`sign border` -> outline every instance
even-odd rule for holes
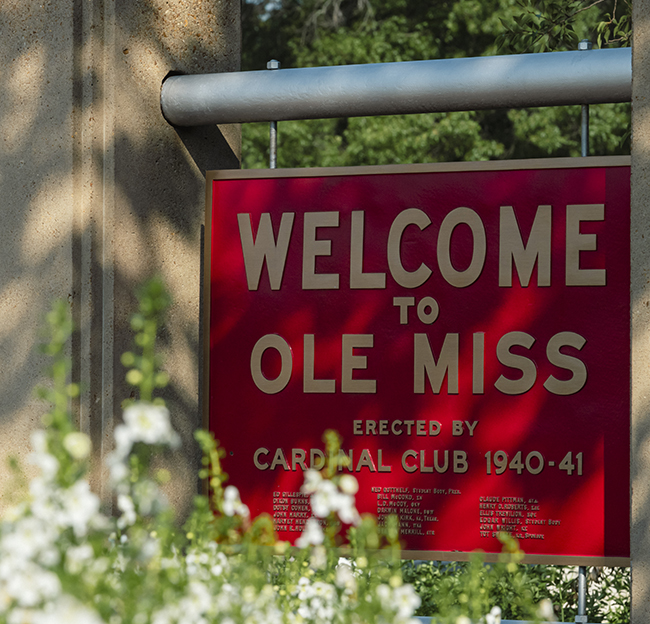
[[[571,157],[540,159],[430,163],[368,166],[270,169],[248,169],[212,170],[206,172],[205,211],[205,224],[203,233],[202,278],[202,344],[203,349],[202,372],[200,376],[203,428],[209,429],[209,392],[211,270],[212,234],[212,184],[213,180],[292,178],[348,176],[412,173],[498,171],[541,169],[612,167],[631,167],[631,155]],[[529,554],[525,553],[522,562],[526,564],[610,566],[615,567],[630,567],[631,557],[597,557]],[[401,558],[407,560],[454,561],[469,561],[473,553],[460,551],[401,550]],[[499,553],[483,553],[484,562],[498,562]],[[630,377],[630,403],[628,407],[631,423],[631,381]],[[207,490],[207,479],[202,486]]]

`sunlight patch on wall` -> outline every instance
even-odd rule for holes
[[[60,262],[60,254],[65,253],[70,254],[70,240],[73,229],[73,212],[71,183],[64,179],[56,182],[52,185],[43,185],[36,196],[31,202],[30,208],[26,212],[25,225],[21,239],[21,247],[22,261],[27,266],[36,266],[48,260]],[[64,266],[59,265],[59,268],[65,270]]]
[[[42,103],[41,97],[44,90],[45,82],[46,53],[44,47],[39,44],[34,44],[10,64],[3,78],[3,94],[0,119],[0,134],[3,138],[3,151],[12,152],[20,148],[25,138],[31,136],[32,128],[38,116]]]

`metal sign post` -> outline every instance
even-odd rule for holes
[[[273,169],[277,168],[277,121],[270,121],[270,140],[269,163],[269,168]],[[281,65],[279,61],[275,59],[271,59],[267,64],[267,70],[275,70],[280,69]]]
[[[586,566],[579,566],[578,583],[578,613],[575,618],[575,623],[586,624],[588,621],[586,611],[586,595],[587,589]]]
[[[581,156],[584,157],[588,156],[589,152],[589,104],[582,104],[581,115]],[[592,50],[593,45],[588,39],[584,39],[578,43],[578,51],[587,51]]]
[[[574,620],[578,623],[587,623],[586,606],[587,579],[586,574],[587,571],[585,566],[580,566],[578,574],[578,613]],[[581,108],[581,156],[586,158],[589,154],[589,104],[583,104]],[[585,39],[579,42],[578,47],[578,51],[587,51],[592,50],[593,45],[589,40]]]

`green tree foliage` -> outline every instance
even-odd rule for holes
[[[541,52],[565,49],[574,49],[581,38],[593,36],[596,32],[596,47],[628,46],[630,42],[631,26],[631,0],[516,0],[517,11],[508,19],[502,19],[505,31],[497,38],[501,47],[518,52]]]
[[[519,0],[454,0],[426,2],[415,0],[250,0],[243,5],[243,69],[262,70],[270,58],[280,59],[284,68],[371,63],[480,56],[522,50],[528,31],[522,16],[534,8],[529,0],[523,6]],[[580,156],[580,106],[518,110],[476,111],[396,116],[295,121],[279,123],[278,167],[338,166],[565,156]],[[616,25],[610,24],[607,37],[612,42],[616,26],[620,28],[623,13],[609,0],[602,0],[587,10],[574,10],[557,28],[566,34],[562,40],[552,32],[548,37],[547,49],[575,49],[579,39],[605,37],[604,23],[615,15]],[[609,104],[591,107],[591,154],[629,154],[629,104]],[[268,123],[243,126],[243,166],[247,169],[268,167]],[[589,5],[577,0],[541,0],[537,12],[556,5]]]

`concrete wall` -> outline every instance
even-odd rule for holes
[[[0,435],[3,441],[0,457],[11,454],[24,459],[29,449],[29,436],[47,407],[33,396],[33,387],[43,379],[44,357],[38,354],[39,330],[52,298],[65,298],[69,303],[78,328],[70,349],[75,363],[73,375],[84,388],[76,410],[81,428],[90,434],[100,457],[111,449],[113,424],[120,416],[120,402],[129,395],[119,357],[132,341],[127,320],[134,307],[133,287],[157,271],[166,279],[175,301],[164,337],[165,356],[172,383],[164,394],[186,445],[173,462],[179,485],[170,492],[181,510],[196,490],[196,455],[191,432],[201,421],[199,410],[200,278],[205,169],[238,167],[239,127],[199,128],[179,133],[167,124],[160,113],[159,96],[162,81],[169,72],[203,73],[238,70],[240,54],[239,0],[10,0],[0,3],[0,215]],[[6,483],[6,470],[2,461],[0,483]],[[100,473],[94,472],[95,486],[101,487]]]
[[[632,603],[632,622],[640,624],[650,621],[650,0],[633,0],[633,89],[632,112],[632,196],[631,247],[632,259],[631,289],[632,361],[631,517]]]

